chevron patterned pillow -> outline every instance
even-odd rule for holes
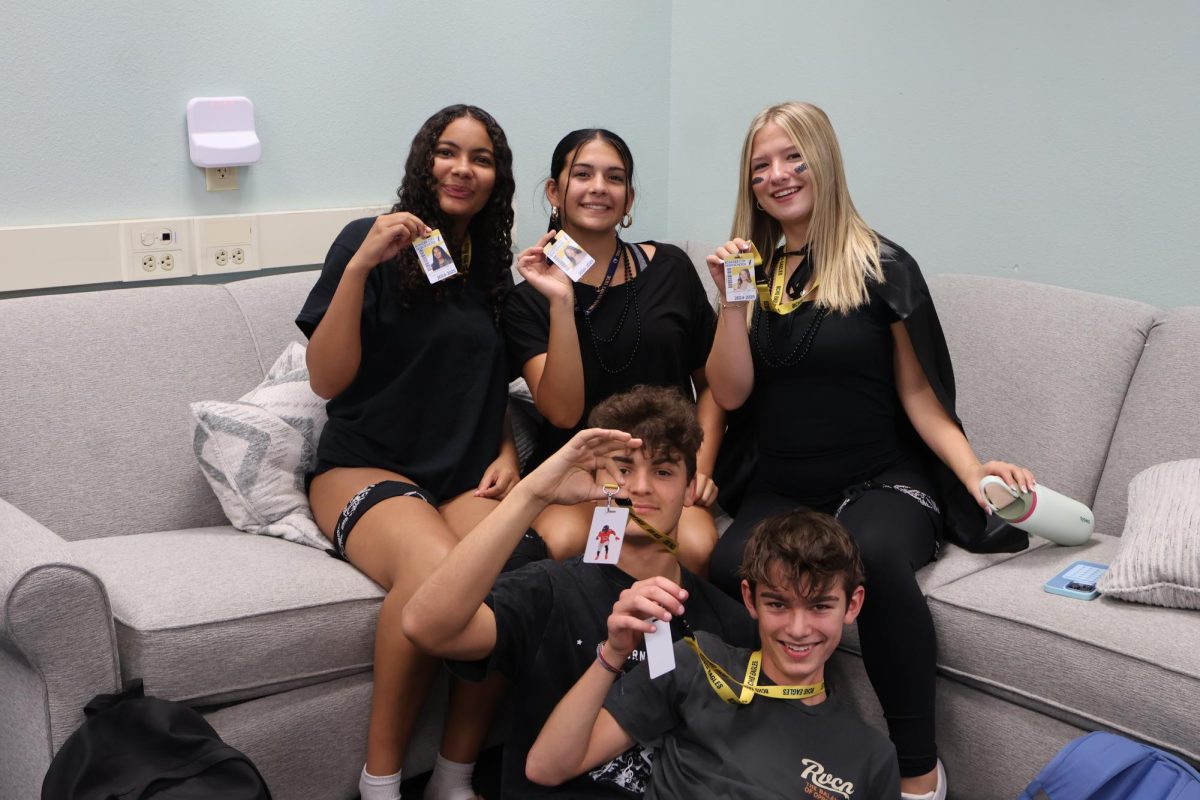
[[[240,530],[274,536],[324,549],[330,545],[313,520],[305,491],[305,475],[315,465],[317,442],[326,420],[325,401],[310,390],[304,345],[292,341],[277,360],[261,384],[236,402],[202,401],[190,405],[194,420],[193,446],[201,468],[231,524]]]

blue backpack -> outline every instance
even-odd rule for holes
[[[1018,800],[1200,800],[1200,774],[1180,759],[1157,749],[1106,732],[1095,732],[1075,739],[1062,748],[1031,782]]]

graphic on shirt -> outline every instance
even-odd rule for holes
[[[644,795],[651,779],[653,751],[649,748],[639,745],[635,746],[608,762],[589,772],[589,776],[594,782],[612,784],[620,787],[624,790],[638,796]]]
[[[595,509],[583,561],[587,563],[608,564],[615,564],[619,557],[629,513],[628,509],[615,506],[600,506]]]
[[[441,281],[458,274],[458,270],[450,255],[440,230],[433,230],[429,236],[413,241],[413,247],[417,254],[427,278],[431,284]]]
[[[822,800],[834,800],[834,798],[843,798],[848,800],[854,793],[855,788],[853,782],[841,779],[828,772],[822,764],[814,759],[805,758],[800,762],[803,768],[800,777],[809,783],[805,788],[805,795]]]

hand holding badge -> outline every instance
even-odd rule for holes
[[[762,264],[762,259],[756,247],[751,242],[751,251],[733,258],[723,260],[725,285],[725,301],[731,303],[754,301],[758,296],[755,281],[755,268]]]
[[[564,231],[558,231],[554,238],[542,249],[546,257],[570,277],[573,282],[577,282],[591,267],[595,263],[593,258]]]
[[[427,278],[431,284],[437,283],[460,273],[451,257],[443,236],[440,230],[434,229],[428,236],[415,240],[412,245],[421,263]],[[464,256],[469,259],[469,255]]]

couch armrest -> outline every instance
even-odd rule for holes
[[[114,626],[107,593],[99,578],[72,558],[70,544],[7,502],[0,500],[0,637],[0,738],[0,797],[37,797],[42,778],[54,753],[83,720],[83,706],[97,694],[116,691],[121,683]]]

